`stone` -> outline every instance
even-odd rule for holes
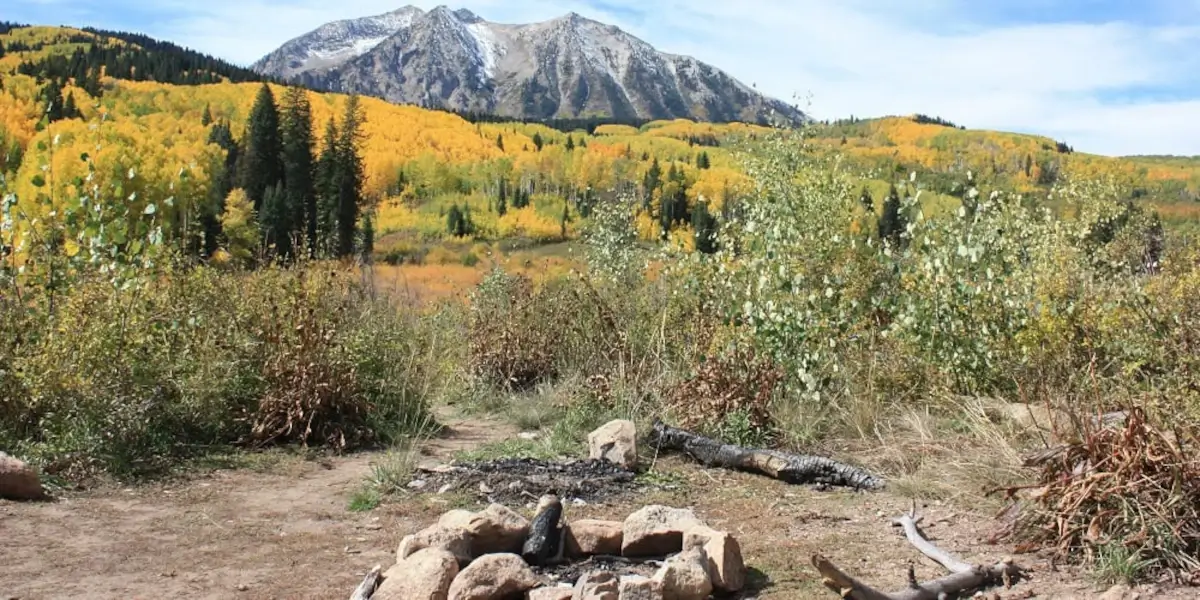
[[[397,550],[397,563],[401,562],[417,552],[428,548],[441,549],[449,552],[455,556],[460,566],[464,566],[474,558],[471,542],[471,535],[463,529],[447,527],[439,524],[435,524],[415,534],[406,536],[401,542]]]
[[[1138,600],[1141,596],[1127,585],[1121,585],[1114,586],[1098,597],[1098,600]]]
[[[530,591],[527,596],[527,600],[572,600],[574,593],[574,587],[542,587]]]
[[[588,435],[589,457],[596,460],[605,460],[627,469],[635,469],[637,462],[636,439],[636,425],[630,420],[614,420],[592,432]]]
[[[448,551],[437,548],[427,548],[416,552],[390,568],[384,575],[384,580],[372,596],[372,600],[447,600],[450,587],[459,572],[459,563],[455,555]]]
[[[623,523],[623,535],[621,552],[623,556],[630,557],[665,556],[682,550],[684,532],[694,528],[706,527],[691,510],[674,508],[658,505],[650,505],[630,514]]]
[[[664,600],[664,595],[662,582],[642,576],[634,575],[622,576],[620,581],[619,596],[619,600]]]
[[[597,571],[586,574],[579,578],[574,589],[572,600],[619,600],[620,586],[620,579],[615,573],[608,571]]]
[[[529,521],[511,509],[499,504],[493,504],[476,514],[465,510],[453,510],[446,513],[440,518],[438,524],[444,527],[466,531],[470,536],[471,551],[475,557],[495,553],[520,553],[529,531]]]
[[[585,519],[569,523],[566,527],[566,555],[570,558],[583,558],[596,555],[620,555],[622,551],[623,529],[623,523],[615,521],[591,520]]]
[[[450,586],[448,600],[495,600],[521,595],[541,585],[539,580],[519,555],[508,553],[484,554],[458,573]]]
[[[693,547],[668,559],[653,578],[662,585],[663,600],[706,600],[713,591],[713,585],[707,568],[708,559],[702,547]]]
[[[683,550],[698,547],[703,549],[708,559],[708,570],[715,589],[728,592],[738,592],[745,586],[746,570],[739,542],[731,534],[705,527],[692,529],[684,533]]]
[[[0,497],[12,500],[40,500],[47,497],[42,487],[38,473],[25,462],[3,452],[0,452]]]

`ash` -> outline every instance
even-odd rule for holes
[[[558,462],[527,458],[506,458],[496,460],[455,464],[423,470],[408,487],[426,492],[439,493],[455,492],[472,494],[484,501],[506,504],[524,504],[545,494],[553,494],[568,502],[599,503],[637,492],[641,487],[635,480],[636,474],[606,461],[589,459]]]
[[[593,556],[584,560],[567,564],[543,566],[531,566],[534,572],[548,581],[574,584],[586,574],[599,571],[605,571],[612,572],[619,576],[638,575],[651,578],[663,564],[661,560],[637,560],[616,556]]]

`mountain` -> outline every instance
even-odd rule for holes
[[[647,43],[619,29],[572,13],[549,21],[523,25],[491,23],[470,12],[441,6],[427,12],[411,6],[377,16],[333,22],[288,42],[250,67],[258,73],[329,91],[358,93],[427,107],[535,120],[558,118],[605,117],[620,120],[688,118],[695,120],[800,123],[806,117],[795,107],[763,95],[724,72],[690,57],[660,52]]]

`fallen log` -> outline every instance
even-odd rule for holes
[[[351,595],[350,600],[369,600],[376,590],[379,584],[382,571],[382,565],[375,565]]]
[[[951,572],[948,576],[918,584],[910,568],[909,575],[909,586],[903,590],[887,593],[878,590],[846,573],[820,554],[812,555],[811,562],[822,576],[824,585],[844,598],[852,600],[938,600],[955,597],[980,588],[1001,584],[1009,588],[1021,575],[1021,570],[1008,558],[992,566],[972,565],[961,560],[938,547],[923,536],[918,528],[921,518],[917,516],[915,506],[909,514],[895,519],[894,523],[903,527],[907,540],[923,554]]]
[[[528,536],[523,546],[522,556],[528,564],[536,566],[546,565],[561,555],[563,537],[565,533],[560,526],[560,521],[563,511],[561,501],[555,495],[546,495],[540,499],[535,515],[531,523]]]
[[[670,450],[683,452],[708,467],[713,466],[762,474],[792,484],[820,484],[873,490],[885,487],[884,480],[862,469],[823,457],[807,455],[798,455],[772,450],[746,448],[725,444],[688,431],[668,426],[660,420],[656,420],[649,435],[649,442],[661,450]]]

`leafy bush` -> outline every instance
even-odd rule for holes
[[[188,271],[167,270],[142,285],[117,290],[103,280],[82,280],[63,293],[55,314],[33,311],[23,320],[3,319],[5,340],[18,340],[4,351],[6,402],[0,409],[0,442],[59,470],[81,475],[102,470],[121,475],[149,472],[216,445],[315,444],[343,450],[390,440],[430,422],[427,403],[434,374],[425,359],[424,333],[389,307],[371,299],[350,276],[322,269],[266,270],[250,273],[228,273],[202,268]]]

